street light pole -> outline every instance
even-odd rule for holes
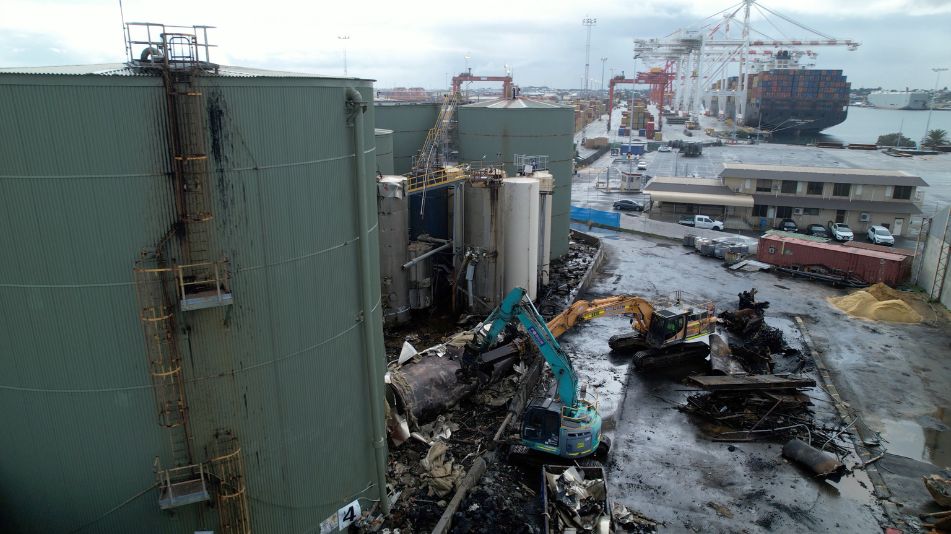
[[[927,118],[923,141],[927,138],[930,126],[930,122],[934,106],[935,99],[939,83],[941,72],[947,71],[949,68],[932,68],[931,70],[936,73],[936,80],[934,89],[931,96],[931,101],[929,109],[929,113]]]
[[[582,24],[587,28],[586,43],[586,48],[585,69],[583,83],[583,87],[584,97],[590,97],[588,84],[590,64],[590,54],[591,34],[592,28],[597,22],[597,18],[586,18],[583,19]]]
[[[604,82],[605,68],[606,62],[608,58],[607,57],[603,57],[601,58],[602,66],[601,81],[600,85],[599,90],[603,91],[604,89]]]
[[[337,36],[339,40],[343,41],[343,57],[344,77],[348,76],[347,55],[347,42],[350,38],[350,35]]]

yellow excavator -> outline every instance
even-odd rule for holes
[[[709,335],[715,334],[717,321],[713,302],[686,301],[681,293],[677,292],[666,305],[660,307],[641,297],[630,295],[613,296],[589,301],[579,300],[548,322],[547,326],[556,338],[580,322],[604,316],[626,315],[631,317],[632,332],[612,336],[608,342],[611,349],[618,352],[635,352],[633,362],[636,368],[644,370],[661,367],[673,366],[705,357],[709,351]]]

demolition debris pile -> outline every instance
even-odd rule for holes
[[[829,297],[829,302],[836,307],[851,316],[879,321],[902,323],[918,323],[922,321],[922,317],[909,304],[903,300],[898,292],[884,284],[878,283],[866,289],[857,291],[842,297]]]
[[[729,346],[711,336],[711,367],[718,376],[690,376],[687,381],[705,391],[687,397],[681,411],[695,415],[711,425],[715,441],[752,441],[764,439],[789,440],[799,438],[808,446],[817,443],[823,444],[823,449],[843,456],[848,450],[836,442],[840,430],[817,423],[813,412],[811,399],[804,391],[817,385],[814,379],[778,370],[799,372],[812,363],[799,350],[788,347],[781,331],[765,324],[764,315],[770,303],[755,301],[756,289],[739,293],[739,308],[736,312],[724,311],[719,316],[732,338]]]

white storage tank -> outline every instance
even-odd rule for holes
[[[516,287],[523,287],[533,301],[537,296],[539,231],[539,181],[532,177],[506,178],[503,183],[503,218],[505,222],[505,230],[502,262],[504,271],[503,280],[505,293]]]
[[[381,290],[384,324],[403,324],[410,319],[409,293],[409,272],[401,267],[407,260],[409,240],[409,224],[408,199],[406,190],[407,178],[400,176],[384,176],[378,180],[377,189],[379,232]]]

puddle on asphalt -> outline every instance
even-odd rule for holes
[[[941,408],[930,416],[921,417],[916,420],[882,420],[883,429],[882,437],[887,443],[887,449],[889,453],[929,462],[941,467],[951,467],[951,414],[946,408]]]

